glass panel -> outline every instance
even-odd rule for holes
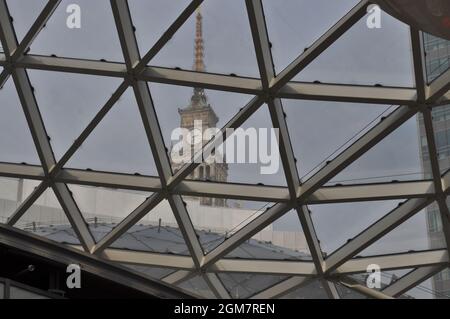
[[[445,247],[445,240],[442,228],[442,221],[439,208],[436,201],[427,207],[426,212],[426,228],[429,238],[429,244],[431,249],[436,249]],[[447,197],[447,204],[449,203],[449,199]]]
[[[60,243],[72,244],[75,245],[79,244],[78,238],[71,226],[52,189],[48,188],[35,202],[33,206],[32,205],[14,226],[24,230]]]
[[[227,238],[231,236],[264,212],[266,208],[272,206],[274,203],[266,203],[237,200],[228,200],[221,198],[195,197],[191,196],[184,196],[183,198],[187,205],[187,209],[189,213],[192,222],[196,229],[208,234],[208,241],[202,241],[203,247],[206,253],[212,250],[222,243]]]
[[[71,0],[63,0],[59,5],[47,23],[45,28],[41,31],[31,46],[30,54],[47,55],[54,55],[62,57],[74,57],[84,59],[105,59],[111,61],[124,61],[124,60],[111,8],[110,2],[106,0],[99,0],[95,1],[87,0],[78,0],[75,4],[79,6],[79,10],[70,5],[75,3]],[[76,14],[80,12],[80,23],[78,29]],[[23,3],[22,11],[28,11],[28,4]],[[65,12],[69,9],[69,13]]]
[[[279,133],[273,126],[267,105],[263,105],[237,130],[225,141],[224,145],[229,171],[229,181],[239,183],[250,183],[283,186],[287,185],[284,171],[280,156],[278,139]],[[245,155],[245,161],[240,157]]]
[[[257,62],[247,14],[244,1],[237,1],[210,0],[203,2],[199,19],[199,11],[191,16],[187,21],[178,31],[171,40],[150,63],[152,65],[189,70],[204,71],[206,66],[207,72],[230,74],[259,77]],[[195,61],[193,57],[194,52],[204,57],[204,62],[195,67]],[[197,50],[194,46],[194,40],[196,36],[196,26],[201,26],[197,42]]]
[[[435,140],[437,151],[441,175],[449,169],[450,169],[450,106],[448,105],[434,108],[432,112],[434,133]],[[419,130],[421,141],[421,157],[424,168],[425,176],[431,178],[432,174],[429,154],[428,149],[428,144],[426,138],[426,134],[423,120],[423,116],[419,116],[418,119]]]
[[[224,257],[226,258],[261,259],[274,260],[311,260],[311,255],[296,211],[291,210],[272,224],[268,226],[254,236],[249,240],[239,246]]]
[[[135,29],[136,36],[142,56],[146,54],[169,27],[187,6],[191,2],[187,0],[172,1],[156,0],[149,1],[143,0],[129,0],[128,2]]]
[[[48,1],[43,0],[27,1],[7,0],[8,9],[11,17],[13,18],[13,25],[19,42],[22,40],[35,21],[38,16]]]
[[[312,281],[303,286],[283,296],[282,299],[328,299],[328,296],[325,290],[321,281],[319,280],[312,280]]]
[[[397,227],[360,253],[361,256],[368,256],[384,254],[390,254],[417,251],[429,250],[431,243],[430,244],[431,239],[426,226],[427,210],[424,209]],[[437,240],[433,249],[444,248],[446,243],[441,241],[440,245]]]
[[[368,227],[387,214],[398,205],[399,201],[380,201],[376,202],[342,203],[315,205],[309,205],[309,208],[312,212],[312,217],[317,235],[320,241],[322,251],[328,255],[345,244]]]
[[[450,56],[450,41],[428,34],[424,33],[423,38],[425,54],[425,58],[427,75],[428,82],[432,82],[434,80],[442,74],[449,68]]]
[[[250,297],[280,282],[288,278],[287,276],[271,275],[259,275],[244,273],[219,273],[218,276],[233,299],[245,299]]]
[[[203,96],[203,93],[191,93],[193,89],[187,89],[161,85],[152,85],[152,91],[166,144],[170,146],[170,155],[174,171],[180,169],[186,162],[190,162],[192,154],[196,153],[213,136],[250,100],[250,96],[241,94],[220,93],[209,89],[206,93],[211,103],[219,102],[213,106],[206,101],[196,104],[196,97]],[[202,164],[204,172],[210,167],[212,173],[207,179],[204,173],[205,180],[224,182],[249,183],[255,184],[260,183],[275,185],[286,185],[283,169],[278,150],[278,131],[272,129],[272,124],[267,106],[263,105],[238,129],[228,131],[229,138],[218,147]],[[186,101],[191,94],[193,100],[186,108],[176,110],[173,105],[186,105]],[[199,179],[200,168],[186,179]]]
[[[427,298],[440,299],[450,299],[450,269],[447,268],[437,274],[428,280],[422,283],[409,291],[408,293],[417,296],[416,298],[424,298],[429,299]]]
[[[275,65],[276,73],[280,72],[308,47],[340,19],[355,5],[360,1],[354,0],[329,1],[327,0],[289,0],[279,1],[263,0],[264,9],[269,38],[272,45],[272,53]],[[320,15],[320,19],[316,18]]]
[[[27,198],[32,192],[40,183],[39,181],[11,178],[5,178],[1,177],[0,180],[0,223],[6,223],[8,219],[16,210]]]
[[[331,180],[329,184],[342,183],[365,183],[420,180],[424,177],[423,169],[420,156],[419,135],[416,116],[414,116],[382,140]]]
[[[57,158],[61,158],[68,149],[107,101],[119,85],[121,81],[116,79],[98,76],[82,75],[66,73],[37,71],[31,70],[27,72],[35,89],[35,95],[49,136],[53,150]]]
[[[138,272],[142,275],[149,277],[153,279],[157,279],[159,280],[169,275],[174,272],[175,272],[175,270],[167,268],[148,266],[138,265],[124,264],[120,264],[134,271]]]
[[[325,166],[327,162],[331,160],[337,156],[361,136],[377,124],[381,117],[385,116],[396,108],[389,106],[381,105],[317,101],[307,101],[283,100],[284,109],[287,115],[287,121],[290,133],[291,142],[297,159],[297,166],[300,176],[304,180],[310,177],[317,171]]]
[[[245,105],[254,97],[246,94],[205,89],[194,90],[194,88],[156,83],[150,83],[150,89],[160,123],[166,145],[171,145],[172,142],[171,137],[173,130],[180,127],[190,128],[194,125],[193,121],[188,121],[189,116],[197,120],[202,120],[203,124],[220,129]],[[211,122],[207,121],[211,116]]]
[[[152,193],[129,190],[124,190],[96,187],[73,185],[68,185],[78,206],[90,228],[97,242],[106,235],[109,228],[114,227],[115,223],[118,223],[131,213],[147,199]]]
[[[366,296],[343,285],[340,284],[336,284],[336,287],[340,296],[341,299],[368,299]]]
[[[178,287],[186,290],[198,296],[209,299],[213,299],[216,297],[215,296],[211,291],[209,287],[205,281],[201,276],[197,276],[193,278],[183,282],[182,283],[178,285]]]
[[[9,78],[0,92],[0,149],[2,150],[0,153],[0,161],[9,162],[35,164],[40,164],[40,163],[28,125],[18,96],[12,78]]]
[[[344,83],[351,84],[414,87],[412,55],[409,27],[384,12],[381,12],[381,28],[369,28],[367,24],[369,16],[364,17],[351,28],[307,67],[294,78],[294,80],[310,82],[319,81],[325,83]]]
[[[171,208],[168,200],[163,200],[137,223],[136,225],[132,227],[116,241],[110,247],[125,249],[182,255],[190,255],[189,251]],[[114,224],[103,224],[102,227],[106,234],[114,228]],[[201,241],[205,233],[197,231]]]
[[[66,164],[66,167],[125,173],[149,175],[157,175],[157,171],[147,137],[132,89],[128,89],[94,130],[84,143]]]

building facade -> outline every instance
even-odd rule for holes
[[[429,84],[449,68],[450,56],[450,41],[444,40],[428,34],[424,34],[424,45],[427,80]],[[441,172],[442,174],[450,168],[450,105],[435,108],[432,113],[435,137]],[[442,230],[442,225],[438,206],[434,203],[427,208],[427,226],[429,237],[430,248],[435,249],[444,247],[445,241]],[[423,119],[419,116],[419,130],[421,147],[423,170],[425,178],[431,178],[431,169],[429,156]],[[450,270],[445,270],[434,276],[432,281],[433,289],[437,292],[439,296],[446,296],[450,297]],[[450,202],[447,198],[447,206]]]
[[[209,129],[216,129],[219,119],[210,104],[203,88],[194,88],[190,103],[184,108],[179,109],[180,119],[180,127],[191,132],[189,141],[183,145],[182,149],[176,151],[182,155],[177,157],[179,160],[175,162],[171,156],[172,166],[175,172],[181,168],[186,161],[190,161],[191,156],[196,150],[200,150],[203,145],[209,141],[208,136],[205,131]],[[203,162],[190,174],[189,179],[222,182],[226,182],[228,177],[228,166],[225,162],[213,161],[208,160]],[[204,56],[204,46],[202,26],[202,16],[199,10],[196,16],[196,29],[193,70],[197,72],[201,72],[205,71]],[[202,205],[219,206],[226,206],[226,200],[222,198],[209,198],[203,197],[198,199]],[[224,157],[218,156],[224,160]],[[189,152],[184,151],[189,150]]]

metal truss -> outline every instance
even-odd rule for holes
[[[40,181],[40,185],[31,193],[10,217],[7,225],[0,225],[0,241],[26,238],[31,243],[41,243],[35,236],[13,231],[13,226],[47,188],[52,187],[81,244],[76,251],[82,250],[83,263],[109,269],[111,261],[123,263],[171,268],[177,270],[162,280],[173,286],[200,274],[217,298],[231,298],[217,273],[285,274],[287,279],[254,295],[254,299],[280,297],[314,280],[320,280],[330,298],[339,298],[336,282],[371,297],[380,298],[397,297],[449,265],[450,224],[446,199],[450,192],[450,172],[440,175],[430,109],[450,102],[450,70],[429,85],[425,81],[422,46],[420,32],[412,27],[410,32],[415,74],[415,88],[408,88],[293,82],[293,78],[300,73],[365,15],[369,1],[363,0],[350,11],[280,73],[275,74],[262,0],[245,0],[260,77],[252,78],[147,66],[203,1],[193,0],[167,29],[151,49],[141,56],[135,36],[132,17],[126,0],[110,0],[125,63],[120,63],[27,54],[28,49],[61,1],[49,0],[22,41],[18,42],[5,0],[0,0],[0,38],[4,51],[0,56],[0,65],[5,69],[0,75],[0,88],[10,76],[14,82],[41,164],[37,166],[0,162],[0,176],[23,178]],[[173,174],[149,88],[152,82],[249,94],[254,96],[199,153],[192,155],[194,159],[215,148],[225,135],[225,129],[239,127],[265,103],[268,107],[273,126],[280,131],[280,155],[288,187],[194,181],[184,179],[199,165],[194,160]],[[300,181],[281,99],[290,99],[400,105],[397,109],[308,179]],[[124,80],[59,161],[55,159],[27,73],[28,69],[113,77]],[[130,86],[133,90],[158,173],[158,177],[69,169],[64,166]],[[423,113],[433,174],[432,179],[406,182],[324,186],[334,177],[413,116]],[[183,195],[249,200],[275,203],[268,210],[250,222],[213,250],[205,255],[182,199]],[[307,205],[313,204],[390,200],[407,200],[329,256],[323,255]],[[101,240],[95,241],[66,184],[74,184],[146,191],[155,193],[132,212]],[[242,260],[223,258],[231,251],[291,210],[296,210],[312,257],[311,261]],[[358,253],[433,202],[438,202],[448,248],[440,250],[355,258]],[[167,199],[189,250],[190,256],[148,253],[108,248],[115,241],[162,201]],[[349,274],[364,273],[367,266],[376,263],[384,270],[415,269],[382,291],[372,290],[351,279]],[[74,249],[45,241],[46,248],[73,255]],[[108,270],[108,274],[123,281],[126,275]],[[142,286],[131,276],[130,285]]]

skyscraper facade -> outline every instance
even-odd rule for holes
[[[425,59],[427,78],[428,83],[432,82],[449,68],[450,56],[450,41],[444,40],[428,34],[424,34],[424,43]],[[432,114],[433,118],[434,131],[441,173],[443,173],[450,168],[450,105],[446,105],[433,110]],[[433,204],[427,208],[427,226],[428,230],[430,247],[431,249],[442,248],[445,244],[439,210],[437,204]],[[433,277],[432,284],[438,298],[447,296],[450,297],[450,270],[445,270]],[[419,116],[419,129],[421,144],[422,161],[424,174],[426,178],[431,178],[431,169],[429,156],[427,148],[426,137],[423,119]],[[447,198],[447,206],[450,202]]]

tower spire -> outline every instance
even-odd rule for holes
[[[198,7],[196,17],[196,27],[194,45],[194,63],[193,67],[194,71],[199,72],[205,72],[204,55],[203,27],[203,24],[202,26],[203,18],[200,11],[200,7]],[[207,105],[207,100],[203,88],[194,88],[194,91],[191,100],[193,107],[199,107]]]
[[[195,58],[194,63],[194,70],[198,72],[202,72],[205,71],[204,58],[204,48],[203,33],[203,29],[202,22],[203,18],[201,14],[200,7],[197,9],[196,22],[195,47],[194,58]]]

